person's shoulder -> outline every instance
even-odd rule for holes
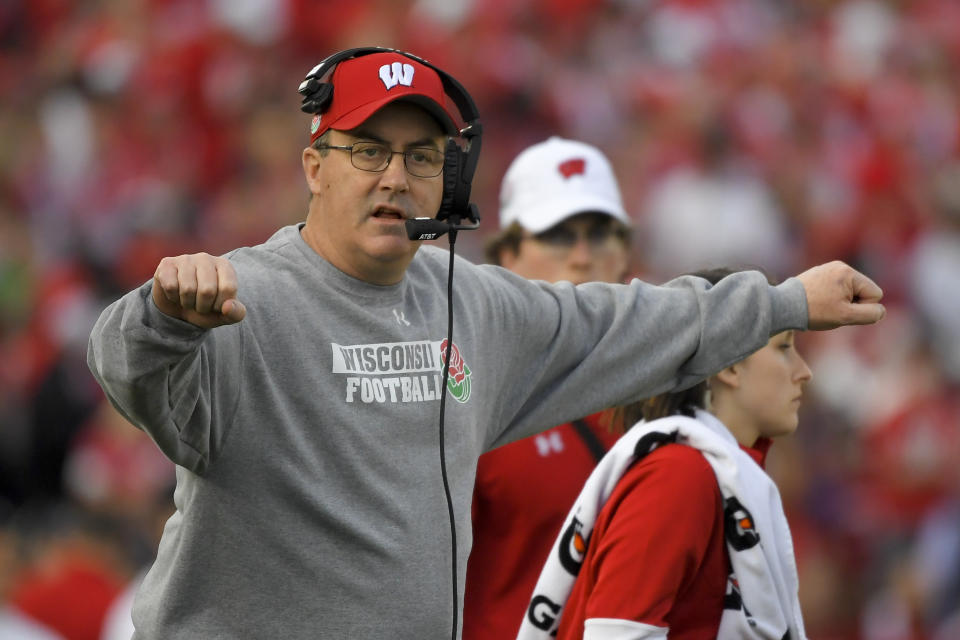
[[[671,443],[661,446],[632,465],[619,480],[605,507],[608,517],[618,519],[628,527],[638,523],[645,529],[658,527],[655,523],[668,523],[674,530],[682,524],[690,530],[700,530],[716,521],[722,511],[722,502],[719,487],[711,467],[699,450],[683,444]]]
[[[627,472],[624,479],[629,482],[664,483],[674,488],[678,494],[700,491],[707,486],[712,491],[716,484],[713,469],[700,451],[694,447],[677,443],[669,443],[659,447],[635,463]]]
[[[711,467],[701,452],[694,447],[679,443],[670,443],[659,447],[642,459],[640,463],[645,462],[650,465],[672,470],[704,470],[712,472]]]
[[[262,280],[269,283],[280,274],[315,267],[311,259],[310,250],[301,238],[297,224],[279,228],[270,238],[259,244],[239,247],[225,254],[236,269],[239,275],[248,285],[252,282]],[[319,256],[313,259],[319,262]]]
[[[425,244],[420,247],[415,256],[412,265],[422,264],[427,265],[431,268],[438,266],[443,266],[445,274],[449,261],[449,249],[438,245],[430,244]],[[456,269],[466,268],[471,269],[477,266],[469,259],[459,254],[455,250],[455,261]]]
[[[308,281],[307,275],[316,273],[318,269],[323,269],[325,264],[319,256],[311,255],[311,249],[302,241],[297,224],[279,228],[272,236],[261,243],[236,248],[224,254],[234,268],[237,276],[241,299],[250,300],[261,297],[272,298],[276,293],[289,287],[301,287]],[[315,286],[323,280],[313,278],[308,280]]]
[[[225,254],[232,262],[255,262],[262,259],[266,256],[281,253],[294,246],[296,240],[299,236],[299,228],[295,225],[288,225],[278,229],[270,237],[260,244],[238,247]]]
[[[448,273],[450,257],[449,250],[440,246],[424,244],[418,251],[408,270],[408,274],[415,279],[420,279],[426,275],[435,276],[441,276],[445,280]],[[501,267],[487,264],[476,264],[466,257],[455,253],[454,262],[455,278],[462,276],[469,279],[472,283],[489,282],[496,283],[504,279],[514,278],[520,281],[525,280]]]
[[[448,249],[432,244],[424,244],[419,249],[415,257],[415,260],[428,260],[432,261],[441,260],[445,263],[447,261],[449,256]]]

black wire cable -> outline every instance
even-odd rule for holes
[[[455,517],[446,469],[444,424],[445,406],[452,348],[453,318],[453,291],[454,247],[458,230],[452,228],[449,233],[449,261],[447,290],[448,312],[448,326],[446,351],[444,359],[444,369],[440,409],[439,432],[440,464],[444,490],[446,499],[451,532],[452,588],[452,602],[453,608],[451,640],[457,639],[458,620],[457,539],[456,532]]]

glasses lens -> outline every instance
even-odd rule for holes
[[[573,248],[583,237],[591,248],[596,249],[604,247],[608,241],[618,233],[617,228],[612,222],[598,220],[587,227],[578,226],[576,227],[561,223],[545,231],[535,235],[536,240],[544,244],[557,249],[568,250]]]
[[[415,148],[404,152],[404,160],[406,168],[411,175],[419,177],[433,177],[438,175],[442,172],[444,157],[443,153],[435,149],[427,148]]]
[[[612,222],[598,224],[590,228],[587,233],[587,239],[589,244],[596,247],[603,246],[611,237],[615,236],[617,232],[616,228]]]
[[[576,232],[561,223],[545,231],[535,235],[537,240],[552,247],[568,249],[574,246],[577,240],[578,236]]]
[[[379,171],[383,169],[387,166],[392,151],[381,143],[354,143],[351,153],[351,159],[352,163],[356,168],[367,171]]]

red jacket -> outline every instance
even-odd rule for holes
[[[473,547],[468,562],[463,619],[463,640],[485,640],[515,637],[540,572],[569,510],[597,462],[571,424],[566,423],[541,434],[500,447],[481,456],[478,465],[473,504]],[[601,414],[594,414],[584,420],[607,450],[618,439],[602,423]]]
[[[633,621],[668,628],[671,640],[713,639],[717,636],[730,565],[724,538],[722,499],[713,470],[700,452],[684,445],[672,444],[658,448],[627,471],[602,509],[592,533],[585,559],[565,608],[556,640],[582,639],[585,619],[609,618]],[[768,444],[765,440],[755,449],[744,449],[762,465]]]

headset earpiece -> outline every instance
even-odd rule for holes
[[[366,47],[341,51],[328,57],[313,67],[299,86],[298,91],[302,96],[301,111],[310,114],[320,114],[327,110],[332,99],[334,87],[331,83],[323,81],[326,77],[339,62],[356,56],[379,51],[388,51],[389,49]]]
[[[440,207],[436,216],[437,220],[445,220],[453,213],[460,211],[467,205],[467,201],[462,198],[462,189],[460,189],[461,161],[462,150],[453,138],[447,138],[444,157],[443,176],[443,193]],[[465,199],[469,200],[469,189]]]
[[[311,77],[302,82],[298,91],[303,97],[301,105],[301,110],[308,114],[318,114],[324,112],[328,107],[333,96],[333,84],[326,82],[321,82],[317,77]]]

